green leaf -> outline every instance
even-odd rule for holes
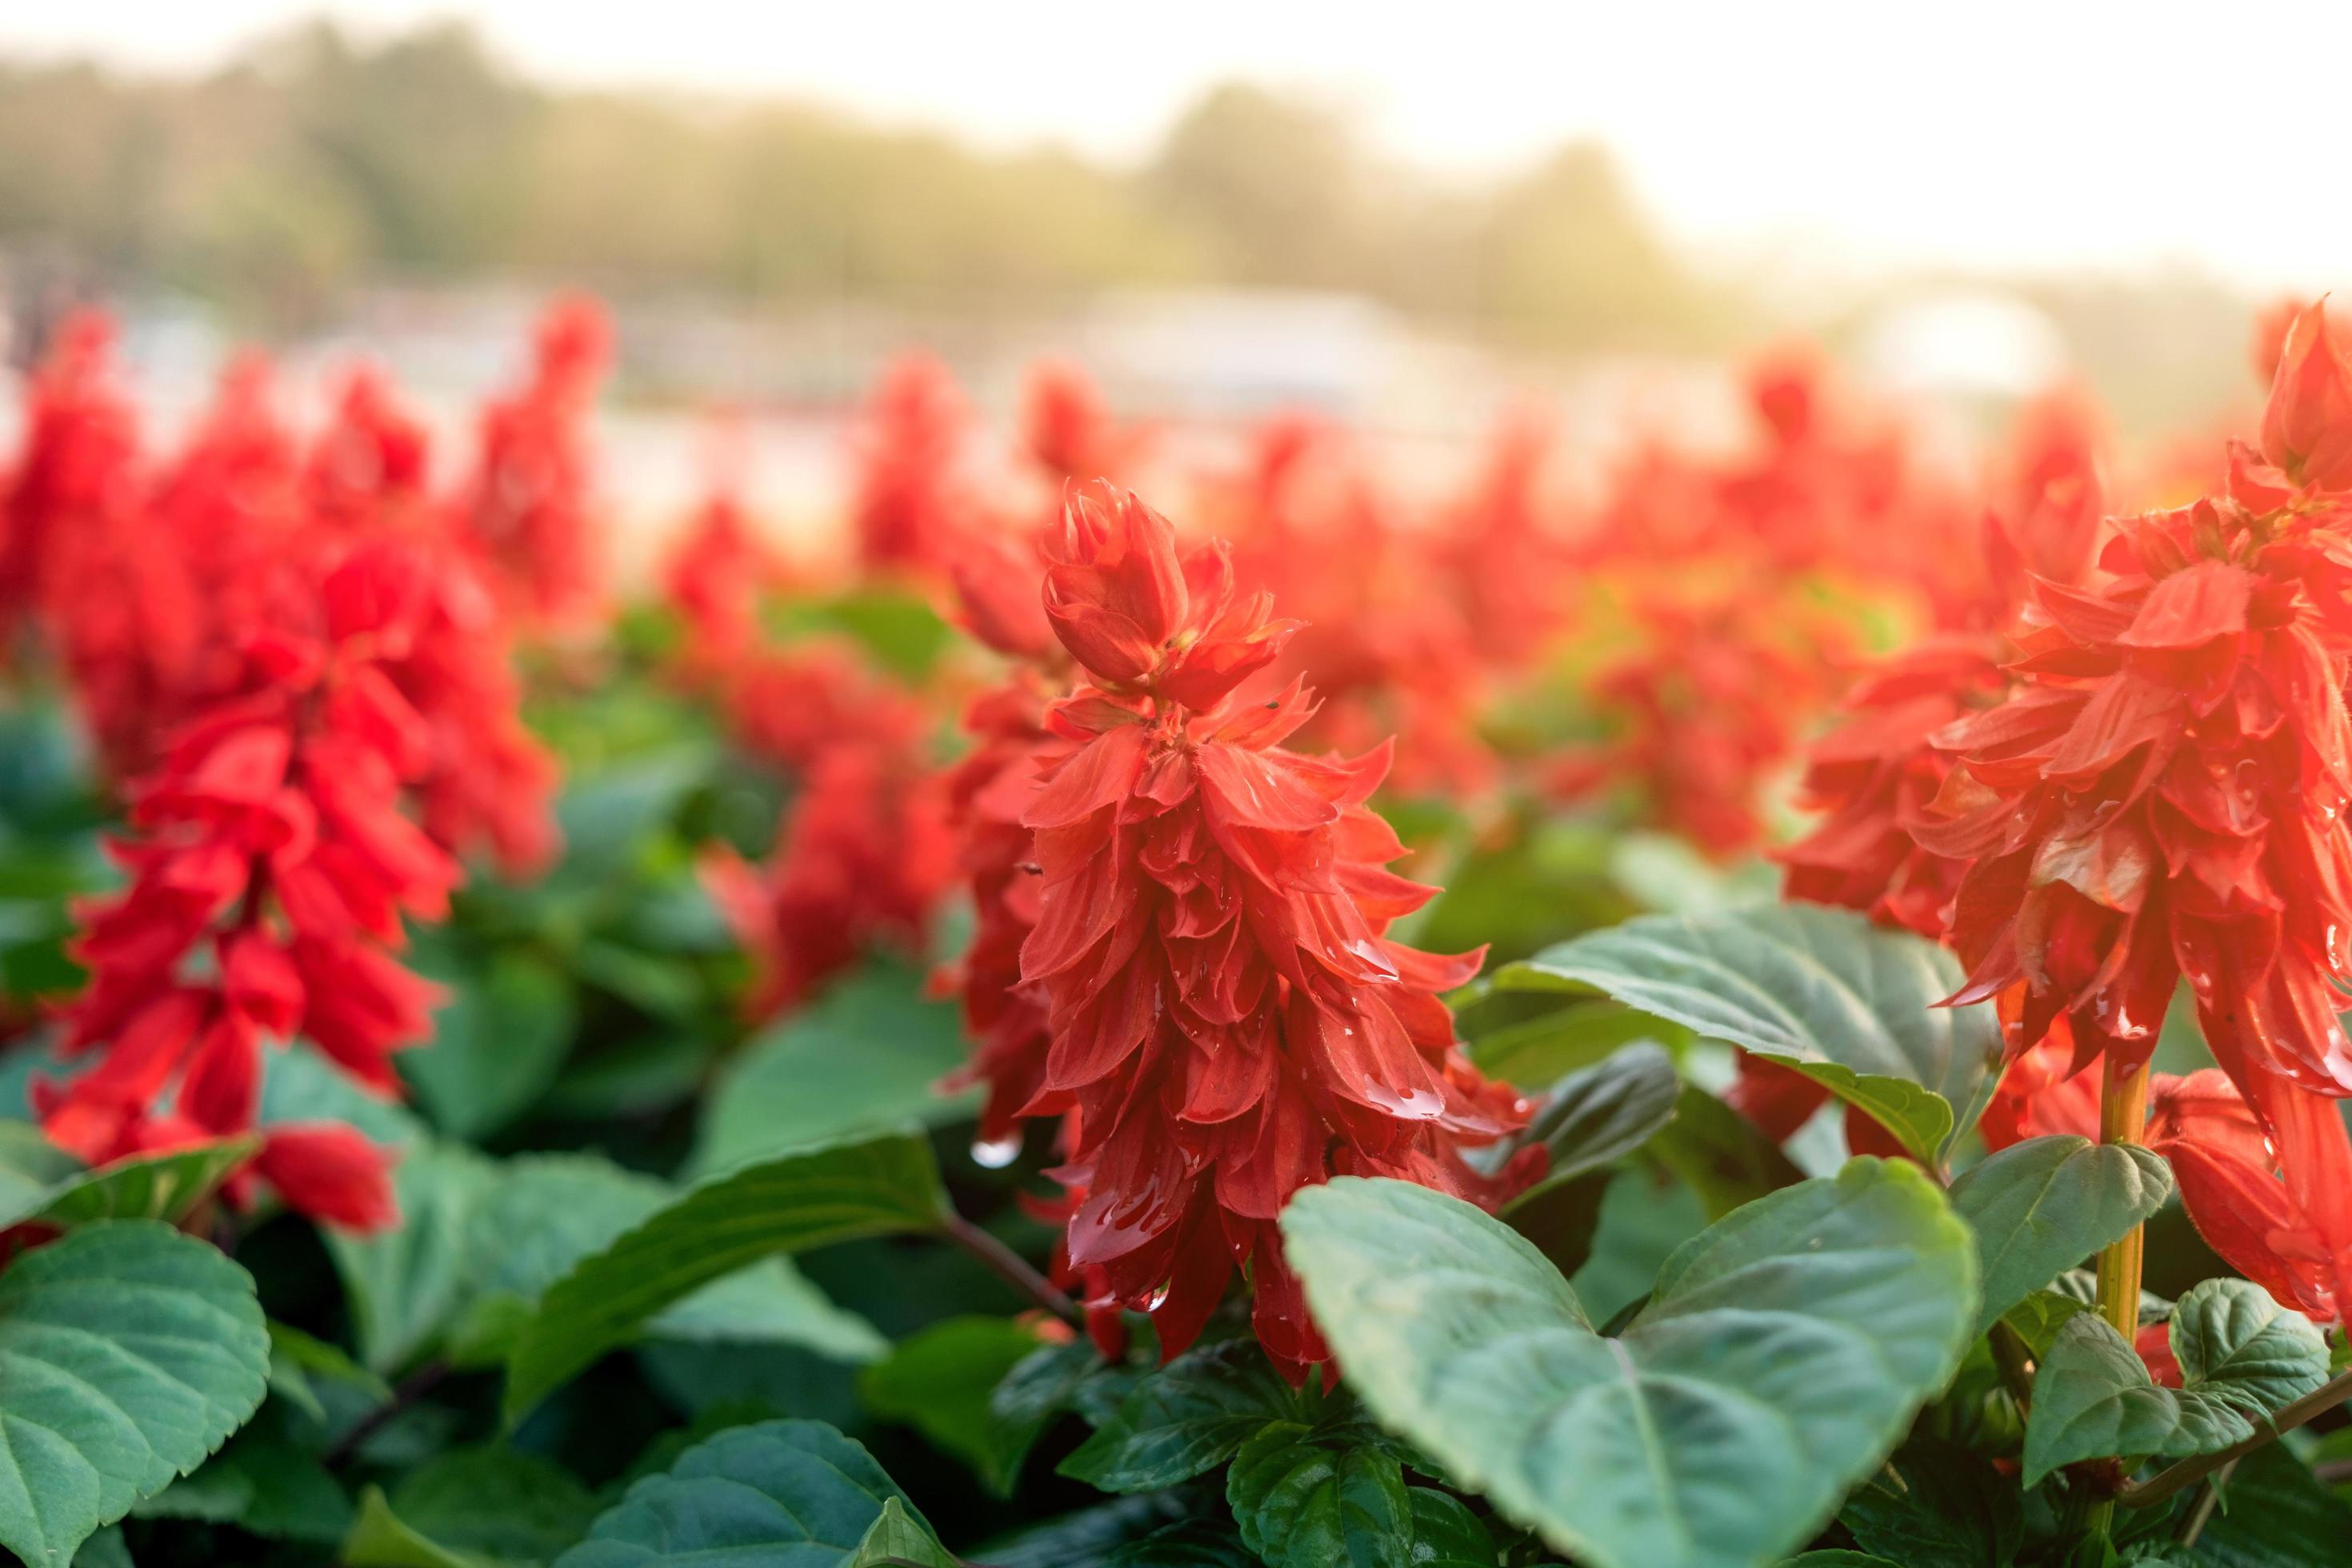
[[[897,1497],[886,1499],[881,1511],[848,1562],[848,1568],[890,1568],[894,1565],[911,1563],[922,1568],[958,1568],[957,1560],[941,1546],[929,1530],[915,1521]]]
[[[13,1199],[17,1190],[46,1191],[85,1169],[82,1161],[51,1142],[37,1125],[27,1121],[0,1119],[0,1194]]]
[[[1543,1089],[1564,1075],[1600,1062],[1622,1047],[1648,1040],[1672,1046],[1687,1039],[1687,1030],[1606,1000],[1586,1000],[1555,1012],[1483,1033],[1466,1047],[1471,1059],[1489,1077],[1504,1079],[1525,1090]]]
[[[771,1257],[705,1286],[656,1315],[645,1327],[647,1338],[684,1343],[800,1346],[835,1361],[864,1363],[887,1354],[890,1342],[864,1317],[835,1305],[784,1257]]]
[[[323,1423],[327,1412],[315,1385],[320,1382],[348,1384],[358,1389],[370,1403],[381,1403],[392,1397],[390,1389],[381,1377],[362,1366],[339,1348],[273,1320],[267,1324],[270,1343],[268,1386],[271,1394]]]
[[[446,952],[457,944],[454,937],[442,942],[443,962],[419,967],[449,988],[449,1001],[435,1014],[433,1039],[421,1048],[401,1053],[398,1066],[435,1125],[451,1137],[474,1142],[499,1131],[533,1105],[553,1085],[570,1049],[577,1025],[576,993],[557,965],[522,950],[498,951],[485,962]]]
[[[184,1218],[257,1149],[258,1139],[240,1138],[182,1147],[162,1154],[133,1156],[68,1177],[41,1194],[32,1208],[0,1220],[1,1225],[32,1219],[62,1228],[113,1219],[153,1219],[173,1224]]]
[[[331,1228],[321,1234],[349,1298],[361,1359],[371,1370],[390,1374],[413,1363],[435,1346],[467,1295],[473,1208],[496,1180],[496,1166],[463,1145],[430,1142],[409,1151],[394,1169],[393,1179],[403,1223],[390,1231],[362,1237]]]
[[[999,1496],[1010,1494],[1015,1476],[1004,1468],[992,1426],[991,1397],[1011,1371],[1040,1348],[1035,1334],[1015,1321],[984,1315],[948,1319],[909,1337],[860,1374],[860,1395],[868,1409],[881,1418],[913,1426],[937,1446],[968,1463]]]
[[[1782,1560],[1778,1568],[1906,1568],[1906,1564],[1864,1552],[1842,1550],[1826,1550],[1808,1552]]]
[[[447,1451],[404,1478],[389,1498],[392,1511],[413,1531],[461,1556],[476,1556],[501,1563],[546,1563],[583,1536],[599,1511],[596,1500],[578,1479],[547,1459],[497,1445]]]
[[[912,1124],[942,1125],[970,1115],[973,1098],[940,1096],[934,1086],[967,1058],[960,1016],[953,1005],[925,1000],[922,978],[903,965],[877,961],[831,989],[814,1005],[793,1015],[753,1039],[723,1072],[707,1106],[693,1162],[694,1171],[707,1173],[858,1132],[871,1133]]]
[[[2069,1319],[2093,1309],[2090,1303],[2046,1288],[2033,1291],[2004,1313],[2000,1321],[2019,1335],[2032,1357],[2037,1362],[2046,1356],[2059,1331]]]
[[[1305,1412],[1298,1394],[1276,1373],[1253,1337],[1195,1346],[1144,1378],[1087,1441],[1062,1461],[1058,1472],[1111,1492],[1153,1491],[1200,1474],[1231,1458],[1249,1437],[1274,1420],[1299,1420]]]
[[[1399,1460],[1380,1447],[1297,1422],[1277,1422],[1265,1426],[1242,1445],[1227,1476],[1226,1496],[1245,1542],[1269,1568],[1319,1568],[1344,1563],[1349,1568],[1408,1568],[1413,1540],[1412,1517]]]
[[[693,1563],[699,1568],[831,1568],[854,1555],[890,1500],[898,1500],[912,1523],[935,1536],[926,1520],[861,1446],[820,1422],[786,1419],[732,1428],[688,1450],[666,1472],[635,1481],[620,1502],[596,1520],[586,1541],[562,1554],[556,1568],[647,1568],[653,1564]]]
[[[1880,930],[1853,911],[1803,903],[1741,909],[1703,917],[1646,917],[1566,942],[1496,973],[1497,987],[1568,983],[1592,986],[1628,1005],[1790,1065],[1879,1121],[1921,1162],[1939,1165],[1958,1135],[1974,1125],[1995,1085],[2003,1046],[1990,1005],[1944,1009],[1934,1005],[1958,988],[1964,977],[1954,956],[1919,937]]]
[[[1055,1415],[1075,1407],[1084,1386],[1107,1369],[1089,1340],[1082,1336],[1067,1344],[1039,1347],[1011,1369],[992,1392],[988,1402],[986,1436],[992,1455],[985,1470],[1015,1480],[1033,1446]]]
[[[401,1106],[367,1093],[317,1052],[303,1047],[267,1053],[258,1121],[263,1128],[286,1122],[332,1121],[344,1123],[374,1142],[404,1151],[425,1143],[428,1135],[422,1122]]]
[[[2023,1458],[2024,1483],[2031,1488],[2061,1466],[2084,1459],[2126,1456],[2179,1458],[2215,1451],[2252,1436],[2266,1414],[2318,1386],[2326,1377],[2326,1344],[2306,1318],[2281,1307],[2259,1285],[2224,1278],[2194,1286],[2177,1304],[2168,1331],[2184,1381],[2179,1392],[2157,1385],[2129,1342],[2101,1317],[2084,1312],[2063,1323],[2037,1371]]]
[[[1465,1504],[1450,1494],[1427,1488],[1413,1488],[1410,1493],[1413,1539],[1410,1561],[1417,1568],[1493,1568],[1497,1560],[1497,1549],[1489,1530]]]
[[[1545,1176],[1530,1191],[1531,1194],[1609,1166],[1644,1144],[1674,1118],[1681,1085],[1672,1058],[1661,1046],[1646,1041],[1624,1048],[1589,1068],[1571,1073],[1551,1087],[1546,1103],[1530,1126],[1522,1142],[1543,1144],[1551,1155]]]
[[[2352,1505],[2334,1495],[2286,1446],[2273,1443],[2254,1449],[2238,1461],[2221,1492],[2220,1506],[2182,1561],[2203,1568],[2344,1568],[2346,1542],[2352,1542]]]
[[[1262,1559],[1244,1543],[1238,1531],[1231,1525],[1202,1521],[1189,1521],[1164,1527],[1116,1548],[1106,1557],[1079,1559],[1089,1563],[1098,1561],[1107,1568],[1261,1568]]]
[[[1984,1300],[1976,1327],[1980,1332],[2032,1292],[2129,1232],[2162,1207],[2174,1190],[2170,1169],[2162,1156],[2142,1147],[2097,1143],[2079,1135],[2032,1138],[1993,1154],[1958,1177],[1950,1190],[1951,1205],[1977,1235]]]
[[[488,1366],[506,1359],[549,1285],[669,1204],[677,1194],[669,1184],[591,1154],[552,1154],[520,1157],[501,1166],[470,1213],[464,1306],[453,1340],[452,1358],[461,1366]],[[658,1314],[645,1329],[650,1336],[694,1342],[801,1343],[839,1359],[864,1361],[882,1352],[887,1344],[861,1317],[838,1310],[780,1256],[712,1282]]]
[[[380,1488],[373,1485],[364,1488],[354,1522],[338,1554],[342,1568],[488,1568],[480,1560],[467,1557],[446,1549],[405,1523],[394,1513]]]
[[[132,1507],[135,1517],[191,1520],[229,1524],[263,1537],[331,1546],[344,1539],[353,1521],[352,1505],[315,1453],[292,1438],[267,1410],[200,1468]]]
[[[2008,1568],[2023,1541],[2024,1520],[2017,1488],[1987,1460],[1961,1447],[1922,1437],[1906,1444],[1888,1464],[1850,1496],[1838,1519],[1864,1550],[1913,1568]]]
[[[254,1413],[264,1394],[269,1343],[250,1277],[215,1248],[152,1221],[93,1223],[16,1258],[0,1277],[0,1543],[36,1568],[65,1568],[81,1541],[199,1465]]]
[[[762,1259],[849,1239],[938,1228],[946,1203],[929,1142],[918,1133],[901,1134],[819,1148],[759,1163],[689,1189],[603,1248],[583,1258],[544,1292],[509,1355],[505,1412],[510,1423],[605,1352],[627,1341],[647,1319],[696,1289]]]
[[[1649,1152],[1697,1196],[1709,1220],[1719,1219],[1745,1205],[1804,1180],[1804,1174],[1770,1139],[1731,1106],[1693,1084],[1680,1088],[1672,1121],[1660,1131],[1649,1144]]]
[[[1598,1334],[1568,1283],[1525,1239],[1465,1203],[1401,1181],[1344,1178],[1298,1193],[1281,1218],[1289,1260],[1303,1279],[1314,1316],[1370,1411],[1502,1510],[1600,1568],[1743,1568],[1801,1544],[1852,1484],[1871,1470],[1958,1363],[1975,1307],[1974,1258],[1968,1234],[1926,1175],[1907,1165],[1859,1158],[1835,1178],[1810,1181],[1752,1203],[1675,1251],[1648,1303],[1613,1340]]]

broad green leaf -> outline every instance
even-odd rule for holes
[[[25,1120],[0,1120],[0,1196],[9,1200],[11,1212],[26,1212],[12,1207],[18,1192],[43,1193],[85,1169],[80,1160],[52,1143],[36,1124]]]
[[[160,1154],[133,1156],[68,1177],[43,1193],[32,1208],[0,1220],[1,1225],[34,1219],[63,1229],[98,1221],[122,1219],[156,1219],[172,1225],[184,1217],[258,1148],[257,1139],[239,1138],[184,1147]]]
[[[953,1005],[926,1000],[921,976],[903,966],[877,961],[832,988],[814,1005],[793,1015],[752,1040],[724,1071],[706,1108],[693,1162],[697,1173],[723,1172],[751,1161],[862,1132],[869,1134],[911,1124],[940,1125],[969,1116],[973,1099],[939,1095],[936,1083],[967,1059],[960,1016]]]
[[[892,1568],[911,1563],[919,1568],[957,1568],[957,1560],[944,1550],[929,1530],[915,1521],[897,1497],[886,1498],[881,1511],[847,1562],[847,1568]]]
[[[1984,1300],[1976,1328],[1980,1331],[2032,1292],[2120,1237],[2161,1208],[2174,1189],[2170,1169],[2162,1156],[2142,1147],[2102,1144],[2076,1135],[2030,1139],[1997,1152],[1961,1174],[1949,1189],[1952,1205],[1976,1234]]]
[[[373,1404],[390,1399],[391,1390],[380,1376],[359,1364],[339,1348],[273,1320],[267,1324],[271,1346],[268,1383],[271,1394],[323,1423],[327,1413],[315,1385],[320,1382],[353,1385]]]
[[[866,1318],[837,1306],[784,1257],[767,1258],[703,1287],[658,1313],[645,1326],[647,1338],[677,1342],[749,1346],[761,1344],[802,1346],[835,1361],[863,1363],[887,1354],[890,1343]]]
[[[1417,1568],[1492,1568],[1497,1560],[1497,1550],[1489,1529],[1463,1503],[1448,1493],[1426,1488],[1413,1488],[1410,1493],[1413,1539],[1411,1561]]]
[[[1643,909],[1668,915],[1702,916],[1772,900],[1778,894],[1779,872],[1769,863],[1754,858],[1727,869],[1703,857],[1688,841],[1675,835],[1638,831],[1621,836],[1612,846],[1609,862],[1612,879]]]
[[[1108,1556],[1082,1558],[1081,1563],[1100,1563],[1104,1568],[1262,1568],[1263,1560],[1244,1542],[1238,1531],[1231,1525],[1202,1521],[1189,1521],[1161,1528],[1116,1548]]]
[[[1908,1568],[1906,1564],[1864,1552],[1842,1550],[1826,1550],[1808,1552],[1782,1560],[1778,1568]]]
[[[1613,1340],[1598,1333],[1566,1280],[1520,1236],[1462,1201],[1400,1181],[1346,1178],[1301,1191],[1282,1215],[1287,1252],[1317,1321],[1369,1410],[1496,1506],[1598,1568],[1747,1568],[1801,1544],[1851,1486],[1875,1467],[1958,1363],[1976,1301],[1970,1238],[1927,1177],[1911,1166],[1859,1158],[1836,1177],[1810,1181],[1757,1201],[1685,1244],[1667,1260],[1651,1300]]]
[[[1963,977],[1953,955],[1922,938],[1877,929],[1853,911],[1803,903],[1735,910],[1704,917],[1646,917],[1566,942],[1496,973],[1496,986],[1571,984],[1591,986],[1622,1002],[1794,1067],[1882,1122],[1921,1162],[1939,1165],[1958,1135],[1973,1126],[1994,1089],[2002,1047],[1991,1007],[1942,1008],[1935,1005],[1958,988]]]
[[[551,1154],[521,1157],[500,1166],[474,1207],[470,1220],[464,1306],[453,1341],[453,1359],[466,1367],[495,1364],[505,1358],[550,1284],[670,1203],[677,1194],[670,1184],[588,1154]],[[710,1283],[658,1314],[645,1329],[652,1336],[698,1342],[800,1343],[841,1359],[866,1361],[887,1346],[866,1321],[839,1310],[779,1256]]]
[[[2343,1568],[2346,1542],[2352,1542],[2352,1504],[2333,1494],[2285,1445],[2274,1443],[2257,1447],[2238,1461],[2221,1492],[2221,1504],[2182,1561],[2198,1568]]]
[[[1117,1562],[1137,1562],[1119,1555],[1130,1547],[1140,1548],[1158,1532],[1182,1524],[1215,1531],[1238,1549],[1238,1535],[1221,1503],[1196,1488],[1115,1498],[1054,1517],[982,1543],[970,1553],[973,1562],[992,1568],[1093,1568]],[[1224,1568],[1224,1558],[1180,1556],[1171,1561]],[[1254,1568],[1255,1557],[1242,1549],[1241,1568]],[[1139,1562],[1158,1564],[1148,1555]]]
[[[1645,1143],[1674,1118],[1681,1085],[1671,1056],[1655,1043],[1641,1042],[1619,1051],[1593,1066],[1571,1073],[1551,1087],[1543,1108],[1530,1125],[1523,1142],[1543,1144],[1550,1155],[1545,1176],[1530,1191],[1530,1194],[1611,1165]]]
[[[732,1428],[688,1450],[666,1472],[635,1481],[620,1501],[596,1520],[586,1541],[562,1554],[556,1568],[649,1568],[656,1564],[692,1563],[698,1568],[830,1568],[855,1555],[888,1501],[897,1500],[913,1524],[936,1537],[928,1521],[861,1446],[820,1422],[786,1419]]]
[[[1914,1438],[1889,1463],[1850,1495],[1838,1519],[1864,1550],[1912,1568],[2008,1568],[2022,1542],[2024,1520],[2017,1488],[1987,1460],[1966,1448],[1928,1438]]]
[[[1253,1337],[1195,1346],[1144,1378],[1122,1402],[1114,1415],[1060,1464],[1059,1472],[1110,1492],[1152,1491],[1194,1477],[1233,1458],[1246,1439],[1273,1421],[1300,1419],[1305,1410],[1299,1396],[1276,1373]]]
[[[969,1464],[998,1495],[1009,1495],[1015,1476],[1003,1467],[992,1428],[991,1399],[1012,1369],[1040,1349],[1036,1334],[1016,1321],[995,1317],[966,1316],[946,1320],[909,1337],[861,1373],[860,1394],[867,1408],[881,1418],[913,1426],[934,1444]]]
[[[392,1512],[411,1530],[451,1552],[504,1563],[547,1563],[583,1536],[599,1511],[595,1498],[579,1479],[548,1459],[497,1445],[448,1451],[432,1459],[403,1479],[388,1497]]]
[[[418,966],[431,978],[448,986],[449,998],[435,1016],[431,1042],[398,1057],[400,1070],[435,1125],[450,1137],[475,1142],[502,1129],[532,1105],[556,1081],[578,1026],[573,985],[553,963],[521,950],[497,951],[486,960],[458,956],[453,937],[439,943],[440,963]]]
[[[2200,1282],[2177,1302],[2168,1331],[2172,1351],[2181,1368],[2183,1386],[2178,1391],[2157,1385],[2129,1342],[2102,1318],[2082,1313],[2063,1323],[2037,1371],[2023,1458],[2024,1484],[2032,1486],[2060,1466],[2084,1459],[2124,1456],[2179,1458],[2218,1450],[2253,1435],[2266,1414],[2308,1392],[2326,1379],[2326,1342],[2307,1319],[2278,1305],[2263,1288],[2242,1279],[2226,1279]]]
[[[16,1258],[0,1277],[0,1543],[36,1568],[65,1568],[82,1541],[201,1463],[253,1414],[264,1395],[269,1343],[250,1277],[215,1249],[152,1221],[119,1221],[90,1224]]]
[[[1672,1047],[1687,1040],[1688,1032],[1676,1026],[1608,1000],[1586,999],[1555,1012],[1481,1033],[1467,1047],[1467,1053],[1483,1072],[1528,1090],[1544,1089],[1564,1075],[1599,1063],[1622,1047],[1651,1040]]]
[[[463,1145],[430,1142],[407,1152],[394,1169],[393,1180],[402,1218],[397,1228],[364,1237],[329,1228],[321,1234],[348,1294],[362,1363],[377,1373],[394,1373],[416,1362],[436,1345],[467,1295],[473,1209],[496,1180],[494,1164]]]
[[[605,1247],[582,1259],[547,1289],[519,1333],[508,1360],[507,1417],[512,1422],[600,1355],[630,1339],[649,1318],[705,1285],[766,1258],[855,1238],[938,1228],[946,1205],[929,1143],[918,1133],[898,1134],[818,1148],[759,1163],[688,1189]]]
[[[1570,1277],[1572,1289],[1596,1321],[1608,1322],[1629,1305],[1646,1297],[1668,1258],[1681,1246],[1702,1232],[1711,1219],[1690,1187],[1662,1173],[1637,1165],[1614,1173],[1602,1197],[1599,1225],[1590,1243],[1590,1254]]]
[[[1298,1422],[1277,1422],[1265,1426],[1243,1444],[1227,1473],[1226,1496],[1245,1542],[1269,1568],[1321,1568],[1340,1563],[1351,1568],[1408,1568],[1413,1545],[1412,1514],[1399,1460],[1378,1447],[1354,1439],[1343,1428],[1328,1432]]]
[[[1719,1219],[1748,1203],[1804,1180],[1804,1174],[1770,1139],[1731,1106],[1696,1085],[1685,1084],[1678,1092],[1673,1120],[1650,1141],[1649,1152],[1697,1196],[1709,1219]]]
[[[1016,1480],[1032,1447],[1055,1415],[1076,1407],[1084,1386],[1107,1370],[1089,1340],[1082,1336],[1069,1343],[1035,1349],[1010,1370],[989,1396],[986,1432],[991,1457],[986,1468],[996,1475]]]
[[[899,589],[867,588],[829,599],[800,599],[770,606],[767,620],[772,629],[786,636],[827,631],[843,633],[856,639],[876,661],[903,678],[919,680],[956,636],[924,596]]]
[[[2006,1311],[2000,1321],[2017,1334],[2032,1358],[2038,1361],[2046,1356],[2060,1329],[2070,1318],[2092,1310],[2092,1304],[2053,1289],[2036,1289]]]
[[[353,1521],[353,1508],[342,1489],[310,1447],[293,1438],[267,1409],[201,1468],[133,1506],[134,1517],[190,1520],[228,1524],[266,1538],[331,1546],[345,1538]]]
[[[481,1559],[467,1557],[442,1546],[396,1516],[380,1487],[370,1485],[363,1489],[354,1522],[337,1556],[341,1568],[490,1568]]]

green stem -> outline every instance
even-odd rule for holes
[[[2131,1344],[2137,1335],[2145,1242],[2143,1226],[2137,1226],[2100,1253],[2096,1266],[2096,1308],[2100,1315]],[[2105,1055],[2100,1107],[2100,1142],[2114,1145],[2138,1145],[2144,1139],[2149,1081],[2146,1062],[2131,1062],[2111,1048]],[[2108,1539],[2117,1501],[2111,1494],[2092,1499],[2084,1523],[2098,1539]]]

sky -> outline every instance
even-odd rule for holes
[[[270,31],[323,11],[366,33],[461,16],[527,74],[567,83],[814,98],[885,122],[937,126],[999,148],[1052,141],[1110,161],[1141,158],[1189,100],[1234,77],[1315,93],[1350,109],[1380,143],[1414,163],[1470,177],[1499,176],[1572,138],[1597,137],[1615,149],[1646,205],[1676,237],[1722,260],[1798,265],[1835,276],[1924,266],[2050,271],[2201,266],[2245,287],[2316,289],[2352,284],[2352,209],[2342,170],[2352,139],[2352,3],[2301,0],[2214,8],[2042,3],[1647,5],[1195,0],[1151,5],[1066,0],[583,3],[580,0],[83,0],[0,12],[0,53],[97,57],[145,70],[200,69]]]

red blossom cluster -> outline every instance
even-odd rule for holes
[[[267,364],[251,355],[234,361],[179,451],[151,458],[108,360],[110,329],[93,316],[71,324],[33,387],[23,447],[5,494],[12,610],[52,660],[126,799],[131,834],[116,847],[131,882],[88,910],[78,953],[92,973],[88,990],[66,1010],[65,1053],[96,1064],[39,1095],[44,1125],[58,1142],[95,1162],[255,1129],[263,1042],[304,1039],[374,1093],[396,1092],[390,1055],[425,1037],[434,992],[398,963],[403,918],[439,919],[465,854],[486,851],[511,874],[534,870],[552,857],[554,763],[522,726],[506,622],[449,505],[427,491],[427,440],[373,372],[352,375],[324,427],[305,441],[276,415]],[[293,1205],[337,1224],[367,1228],[391,1217],[382,1153],[344,1128],[266,1128],[256,1162],[231,1186],[239,1198],[265,1182]]]
[[[604,563],[593,503],[593,451],[585,422],[611,355],[611,327],[601,304],[583,296],[557,300],[540,321],[530,374],[513,393],[489,401],[480,415],[478,456],[458,506],[463,534],[486,561],[500,600],[523,626],[566,632],[594,625],[604,610]]]
[[[1382,929],[1431,894],[1384,868],[1402,847],[1365,803],[1387,770],[1386,747],[1355,758],[1302,755],[1282,744],[1314,711],[1304,685],[1266,680],[1294,627],[1271,619],[1266,594],[1241,597],[1221,544],[1181,552],[1169,522],[1127,492],[1074,490],[1044,574],[1045,618],[1085,682],[1045,709],[1025,781],[1009,744],[970,778],[1000,874],[1017,849],[1007,816],[1016,799],[1036,867],[1034,906],[999,900],[998,935],[1026,923],[1016,984],[1001,961],[984,973],[999,997],[1043,1007],[1044,1033],[1022,1016],[977,1070],[1027,1090],[1020,1115],[1061,1118],[1068,1261],[1099,1310],[1148,1310],[1168,1354],[1191,1343],[1238,1268],[1249,1270],[1260,1341],[1295,1377],[1326,1358],[1273,1226],[1283,1202],[1300,1186],[1345,1173],[1400,1175],[1493,1205],[1529,1177],[1537,1152],[1488,1176],[1464,1157],[1523,1124],[1528,1107],[1467,1067],[1439,995],[1475,974],[1480,953],[1438,958],[1383,938]]]
[[[1981,668],[1966,674],[1969,710],[1925,736],[1937,761],[1918,758],[1919,724],[1885,749],[1916,774],[1892,808],[1863,809],[1864,791],[1844,793],[1843,838],[1803,847],[1792,891],[1844,901],[1946,936],[1969,971],[1955,1003],[1998,1002],[2013,1054],[2009,1126],[2080,1124],[2081,1069],[2105,1056],[2144,1063],[2183,978],[2227,1084],[2158,1085],[2158,1132],[2172,1153],[2193,1218],[2235,1267],[2316,1316],[2341,1316],[2352,1287],[2352,1153],[2335,1099],[2352,1093],[2352,1051],[2335,1011],[2352,972],[2352,731],[2344,695],[2352,667],[2352,365],[2315,305],[2285,334],[2258,448],[2233,444],[2224,494],[2107,523],[2094,569],[2071,576],[2072,543],[2054,560],[2024,551],[2026,589],[1996,690]],[[1832,735],[1824,785],[1835,787],[1838,755],[1874,750]],[[1888,827],[1900,827],[1926,858],[1895,850]],[[1920,786],[1934,767],[1946,772],[1924,804]]]
[[[87,909],[76,954],[92,972],[89,987],[66,1013],[66,1055],[98,1054],[98,1064],[61,1085],[39,1084],[36,1107],[51,1139],[93,1163],[256,1129],[265,1043],[303,1038],[373,1093],[396,1093],[391,1054],[426,1037],[436,992],[397,963],[403,917],[439,919],[459,875],[455,862],[401,811],[403,789],[423,778],[432,761],[427,724],[398,690],[387,665],[408,651],[426,603],[424,563],[393,539],[281,562],[277,612],[244,640],[241,676],[173,734],[157,768],[133,788],[129,819],[136,836],[115,847],[130,885]],[[372,1229],[394,1217],[383,1152],[338,1124],[265,1128],[251,1172],[295,1207],[341,1226]]]

